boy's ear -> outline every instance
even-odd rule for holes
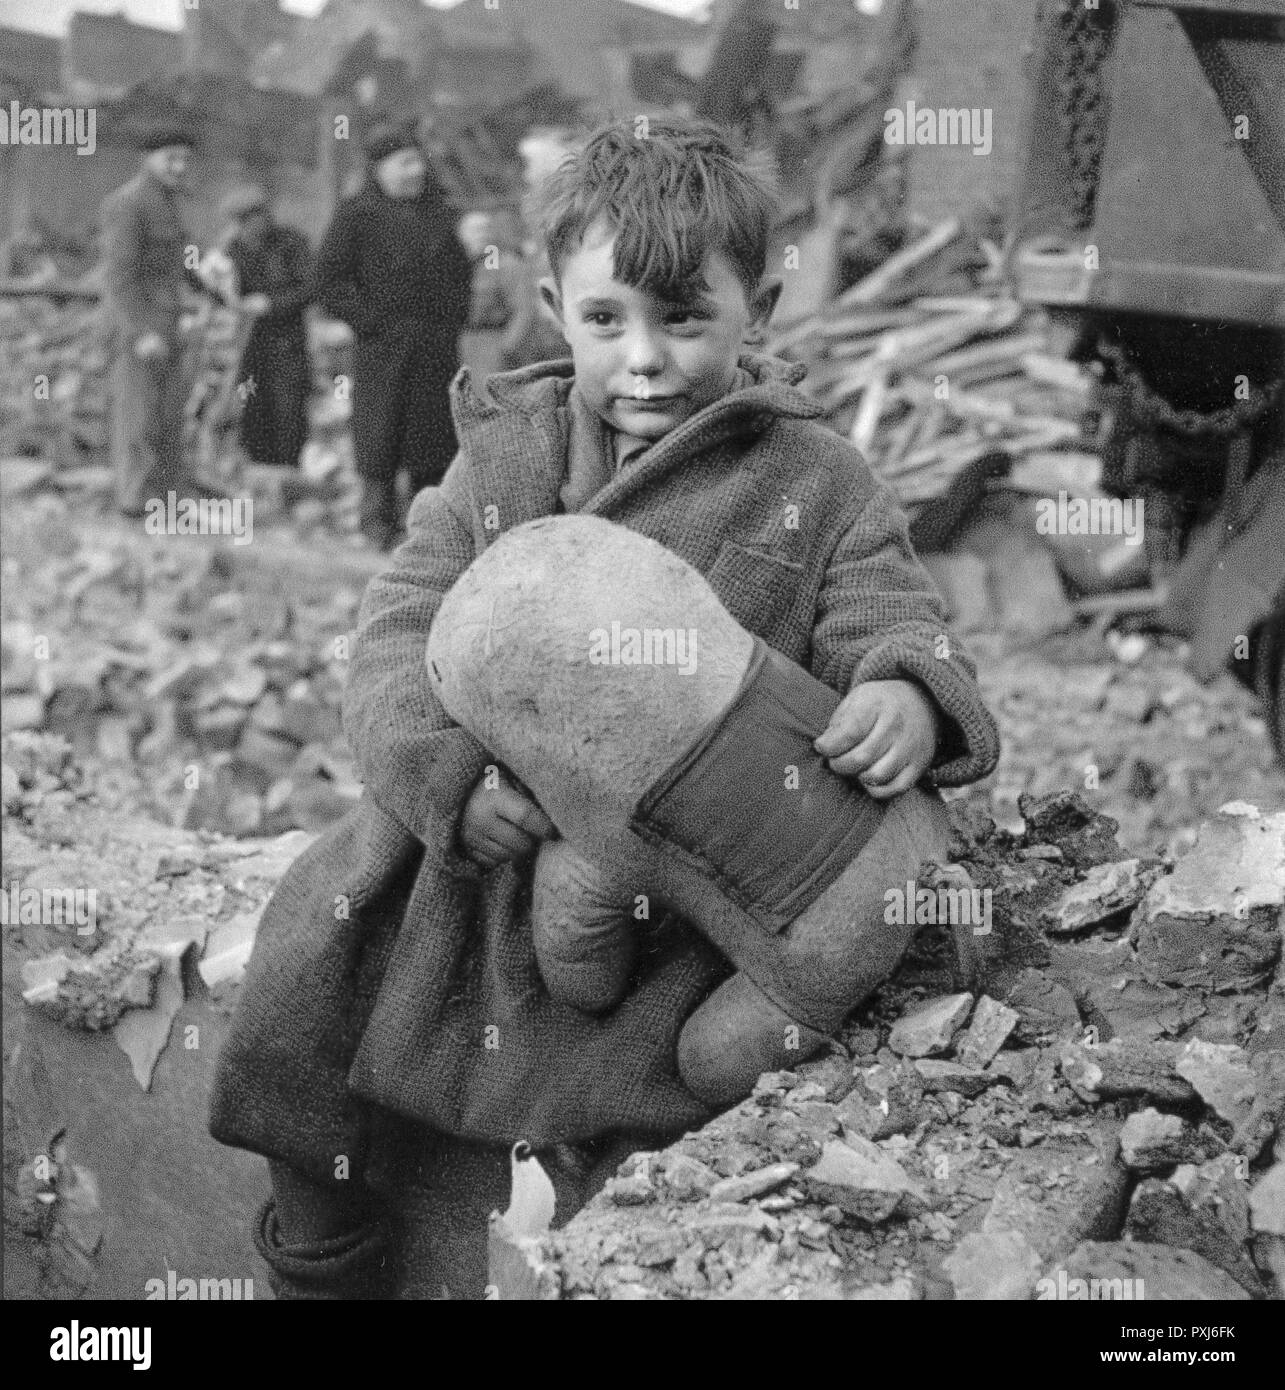
[[[542,301],[547,308],[555,315],[560,323],[562,319],[562,306],[561,297],[555,280],[551,277],[543,277],[537,282]]]
[[[766,329],[783,289],[783,280],[779,275],[763,278],[750,306],[751,332],[756,335],[762,335]]]

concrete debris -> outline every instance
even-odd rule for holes
[[[795,1163],[778,1163],[744,1175],[719,1180],[708,1194],[713,1202],[746,1202],[766,1194],[783,1185],[799,1172],[799,1165]]]
[[[815,1199],[835,1205],[864,1224],[875,1225],[887,1220],[900,1210],[906,1215],[908,1207],[924,1201],[922,1189],[910,1179],[902,1167],[874,1144],[857,1136],[849,1136],[846,1142],[832,1141],[825,1145],[817,1162],[801,1176],[801,1186]]]
[[[1237,1128],[1244,1126],[1252,1113],[1257,1089],[1257,1079],[1242,1049],[1234,1045],[1215,1045],[1193,1038],[1183,1048],[1174,1065],[1174,1070],[1189,1082],[1205,1103],[1222,1119]]]
[[[1285,812],[1269,815],[1229,813],[1226,809],[1201,827],[1197,841],[1169,875],[1159,878],[1148,890],[1134,917],[1131,933],[1143,971],[1155,983],[1248,991],[1268,979],[1281,953],[1281,924],[1285,906]]]
[[[1156,1302],[1167,1301],[1250,1300],[1250,1295],[1233,1278],[1194,1251],[1152,1243],[1136,1242],[1085,1242],[1064,1261],[1065,1280],[1050,1279],[1045,1289],[1037,1290],[1037,1297],[1097,1299]]]
[[[1285,1052],[1273,1049],[1250,1054],[1250,1065],[1255,1077],[1255,1094],[1253,1106],[1247,1119],[1237,1127],[1232,1139],[1232,1147],[1250,1162],[1256,1161],[1267,1146],[1276,1140],[1276,1156],[1280,1157],[1285,1138]]]
[[[698,1200],[709,1195],[720,1180],[714,1170],[689,1154],[678,1152],[665,1155],[657,1166],[657,1177],[669,1193],[680,1200]]]
[[[970,1067],[986,1067],[1001,1049],[1017,1024],[1019,1017],[1016,1011],[983,994],[978,1001],[966,1033],[955,1051],[960,1064]]]
[[[1140,861],[1135,858],[1091,867],[1083,880],[1068,887],[1055,905],[1043,914],[1044,927],[1052,934],[1071,934],[1097,927],[1131,909],[1140,901],[1150,878],[1155,878],[1154,870],[1149,876],[1140,872]]]
[[[1175,1181],[1148,1178],[1141,1181],[1132,1196],[1125,1232],[1129,1238],[1193,1251],[1227,1273],[1253,1297],[1263,1297],[1266,1290],[1247,1253],[1246,1242],[1248,1232],[1231,1229],[1220,1220],[1212,1203],[1197,1207]],[[1184,1165],[1184,1170],[1197,1171],[1194,1166]]]
[[[1065,862],[1081,869],[1121,860],[1121,853],[1115,837],[1120,825],[1113,818],[1095,812],[1077,792],[1064,790],[1042,798],[1021,794],[1018,800],[1018,809],[1025,822],[1024,840],[1027,845],[1050,844],[1061,850]]]
[[[1117,1038],[1097,1046],[1065,1042],[1059,1050],[1059,1064],[1062,1075],[1078,1096],[1092,1103],[1105,1099],[1141,1097],[1163,1104],[1178,1106],[1189,1104],[1197,1095],[1192,1086],[1175,1068],[1176,1045],[1151,1044],[1129,1039]]]
[[[119,937],[92,955],[73,958],[62,952],[23,963],[24,1001],[69,1028],[99,1031],[112,1028],[127,1011],[151,1006],[162,961],[155,952],[141,952]]]
[[[1147,1108],[1128,1116],[1120,1133],[1121,1159],[1128,1168],[1143,1173],[1161,1172],[1183,1163],[1197,1162],[1214,1155],[1209,1151],[1217,1147],[1211,1136],[1196,1133],[1181,1117]]]
[[[1285,1164],[1277,1162],[1261,1180],[1252,1187],[1248,1199],[1251,1223],[1254,1231],[1285,1238]]]
[[[135,1078],[144,1091],[150,1090],[156,1064],[169,1039],[174,1019],[183,1003],[182,959],[188,948],[188,942],[181,940],[154,946],[160,965],[154,998],[149,1008],[131,1011],[119,1019],[113,1030],[115,1040],[130,1061]]]
[[[198,971],[207,988],[214,990],[221,986],[242,981],[253,946],[261,912],[241,914],[218,926],[210,933]]]
[[[1042,1268],[1040,1259],[1019,1231],[1002,1231],[990,1233],[973,1233],[964,1237],[956,1248],[941,1264],[950,1279],[957,1300],[1025,1300],[1031,1296]]]
[[[953,1092],[965,1097],[975,1097],[997,1082],[999,1078],[979,1068],[964,1066],[957,1063],[924,1058],[915,1062],[915,1068],[923,1080],[925,1093]]]
[[[1085,1239],[1107,1239],[1118,1232],[1126,1208],[1129,1176],[1115,1160],[1116,1149],[1112,1136],[1102,1133],[1086,1142],[1057,1139],[1018,1151],[998,1176],[981,1226],[982,1234],[1018,1233],[1045,1262],[1060,1258]]]
[[[1029,968],[1021,972],[1006,997],[1006,1004],[1019,1015],[1014,1031],[1016,1039],[1028,1045],[1078,1035],[1082,1030],[1080,1015],[1073,995],[1063,986],[1040,970]]]
[[[889,1036],[889,1047],[899,1055],[911,1057],[924,1057],[948,1051],[956,1034],[967,1019],[974,1002],[972,993],[959,993],[934,999],[897,1019]]]

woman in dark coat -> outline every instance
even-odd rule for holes
[[[236,228],[227,252],[236,269],[243,307],[257,315],[238,371],[246,393],[240,432],[245,453],[255,462],[297,468],[307,435],[307,406],[311,385],[304,311],[308,301],[311,252],[305,235],[273,221],[267,197],[260,188],[238,189],[227,201],[224,209]]]
[[[398,473],[406,473],[411,494],[440,481],[456,449],[447,388],[459,364],[458,341],[469,314],[471,266],[455,232],[457,216],[430,172],[413,130],[379,125],[367,140],[368,178],[358,193],[340,205],[319,249],[315,281],[316,296],[329,313],[349,324],[356,334],[353,422],[356,465],[363,482],[361,530],[377,547],[390,548],[402,527],[397,493]]]

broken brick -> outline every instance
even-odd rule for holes
[[[961,993],[933,999],[899,1018],[889,1034],[889,1047],[898,1054],[911,1057],[923,1057],[949,1050],[955,1035],[963,1025],[973,1005],[973,994]]]

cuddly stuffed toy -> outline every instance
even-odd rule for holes
[[[445,710],[522,782],[559,831],[537,851],[532,884],[532,931],[541,972],[551,996],[590,1012],[609,1010],[627,991],[642,936],[667,910],[676,911],[718,947],[737,969],[683,1025],[676,1061],[685,1085],[709,1104],[727,1104],[747,1094],[760,1072],[796,1063],[820,1049],[849,1012],[894,970],[913,928],[885,918],[886,891],[903,892],[922,861],[945,858],[950,828],[939,794],[916,787],[889,802],[876,802],[855,782],[834,774],[812,746],[840,701],[837,693],[738,625],[699,572],[655,541],[597,517],[571,515],[534,520],[505,533],[469,566],[440,604],[426,647],[430,681]]]

